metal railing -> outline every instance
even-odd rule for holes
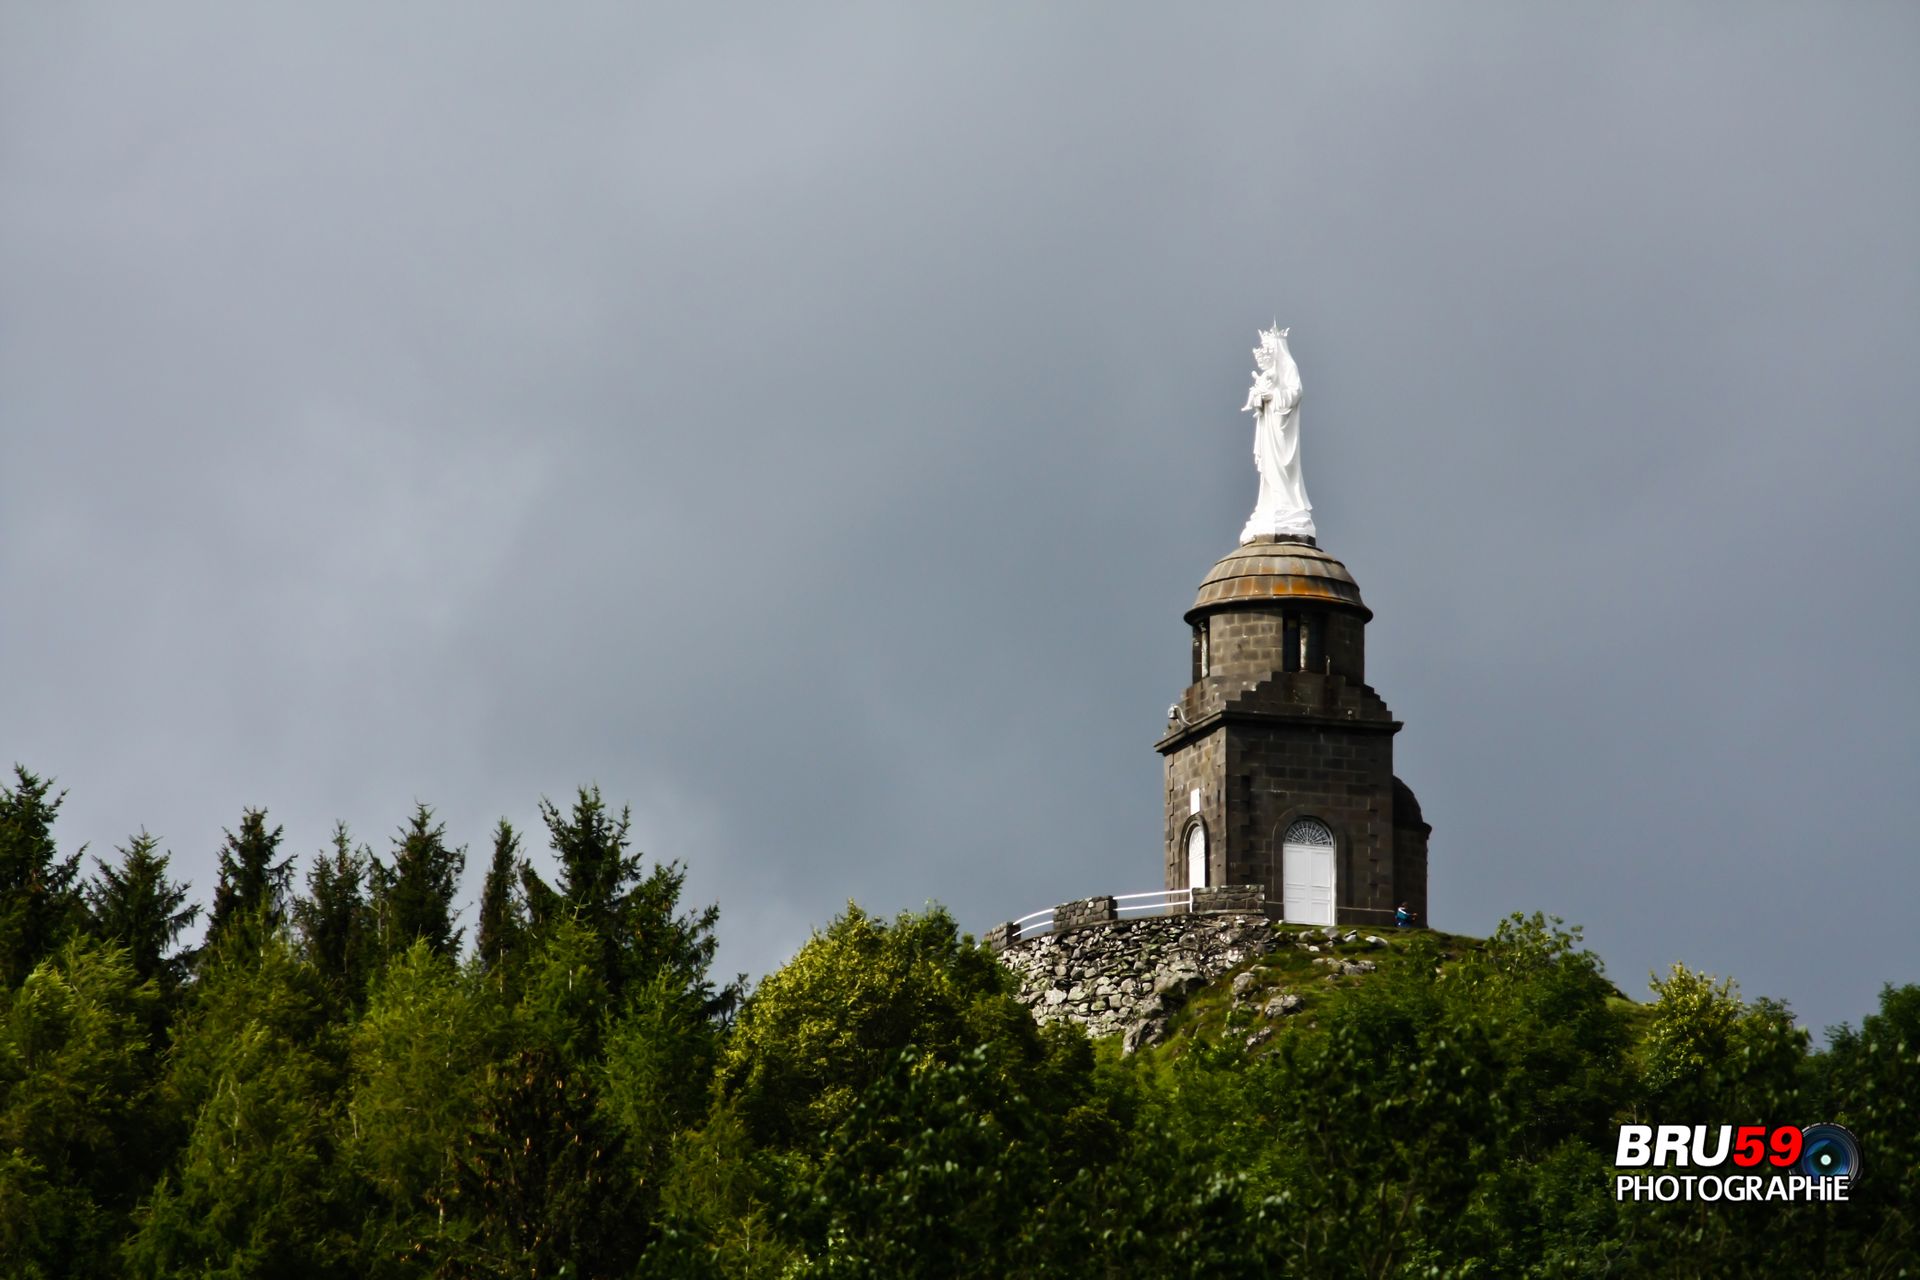
[[[998,948],[1104,920],[1111,922],[1221,911],[1269,909],[1269,903],[1259,886],[1226,886],[1207,889],[1176,888],[1092,898],[1045,908],[993,928],[986,934],[987,942]],[[1239,894],[1244,898],[1250,891],[1255,900],[1230,903],[1231,899],[1213,901],[1211,895]]]
[[[1008,942],[1016,942],[1049,934],[1053,931],[1056,907],[1049,907],[1012,921],[1013,929],[1009,937]]]
[[[1186,914],[1192,911],[1193,896],[1190,887],[1114,896],[1116,915],[1125,918],[1139,918],[1148,916]]]

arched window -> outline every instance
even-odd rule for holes
[[[1288,827],[1283,838],[1281,853],[1281,870],[1283,917],[1290,922],[1329,925],[1335,923],[1335,838],[1329,827],[1318,819],[1301,817]]]
[[[1310,818],[1302,818],[1297,820],[1288,827],[1284,837],[1284,844],[1294,844],[1332,847],[1336,842],[1330,829],[1318,819]]]
[[[1196,821],[1187,830],[1186,843],[1189,888],[1205,887],[1208,883],[1208,867],[1205,829],[1203,823]]]

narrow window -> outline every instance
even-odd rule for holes
[[[1303,630],[1301,670],[1322,672],[1327,664],[1324,653],[1324,615],[1310,615],[1303,620]]]
[[[1189,827],[1186,842],[1189,888],[1205,887],[1208,882],[1208,864],[1204,824],[1196,821]]]
[[[1296,615],[1288,612],[1283,620],[1282,657],[1282,670],[1289,672],[1300,670],[1300,659],[1302,646],[1300,621]]]

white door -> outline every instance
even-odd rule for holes
[[[1294,823],[1286,833],[1282,848],[1283,913],[1285,920],[1296,923],[1329,925],[1334,923],[1334,844],[1331,832],[1323,823],[1310,819],[1303,819]]]
[[[1206,839],[1204,827],[1197,821],[1190,829],[1187,841],[1188,874],[1189,888],[1204,887],[1208,884],[1207,869]]]

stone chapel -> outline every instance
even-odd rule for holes
[[[1261,886],[1289,922],[1389,924],[1401,902],[1426,923],[1428,827],[1413,793],[1393,772],[1393,738],[1402,726],[1364,677],[1365,625],[1373,617],[1347,567],[1319,547],[1300,472],[1297,429],[1300,381],[1282,329],[1264,330],[1247,411],[1257,413],[1255,460],[1261,475],[1261,497],[1237,547],[1208,572],[1185,619],[1191,631],[1190,683],[1169,711],[1167,730],[1156,746],[1165,761],[1165,885],[1169,890],[1214,886]]]
[[[1289,922],[1391,924],[1397,904],[1405,902],[1421,924],[1426,922],[1428,827],[1412,790],[1393,774],[1393,738],[1402,726],[1364,677],[1364,629],[1371,615],[1350,572],[1308,535],[1262,535],[1229,553],[1207,574],[1185,619],[1191,630],[1191,681],[1173,708],[1157,749],[1165,759],[1165,885],[1170,889],[1223,885],[1263,885]]]

